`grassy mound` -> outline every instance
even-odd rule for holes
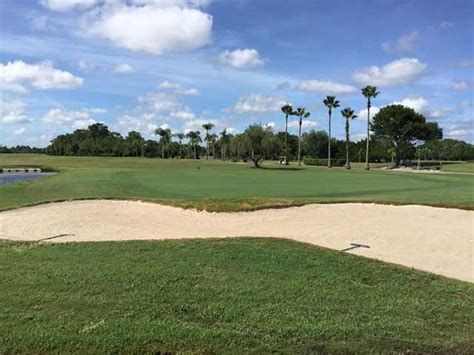
[[[273,352],[298,353],[325,351],[336,352],[419,352],[466,353],[474,351],[473,331],[474,285],[300,243],[281,240],[245,238],[245,239],[47,244],[0,243],[0,287],[1,313],[0,352],[131,352],[136,353],[157,351],[236,353],[246,352],[263,353]]]

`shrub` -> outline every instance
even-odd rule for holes
[[[320,159],[312,157],[304,157],[303,163],[306,165],[325,166],[327,166],[328,160],[329,159]],[[331,159],[331,165],[336,167],[340,167],[345,165],[345,159]]]

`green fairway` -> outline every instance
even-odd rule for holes
[[[342,168],[327,169],[323,167],[281,168],[276,165],[263,169],[254,169],[245,164],[225,163],[218,161],[168,160],[136,158],[68,157],[22,154],[1,154],[0,166],[13,165],[38,165],[50,167],[60,171],[56,176],[20,183],[0,185],[0,209],[4,209],[50,201],[85,198],[113,198],[149,200],[174,205],[228,211],[278,205],[288,205],[315,202],[366,201],[407,204],[411,203],[470,208],[474,208],[474,176],[466,174],[415,174],[357,170],[348,171]]]
[[[135,353],[164,351],[222,353],[308,353],[321,351],[365,353],[369,352],[468,353],[473,351],[474,285],[300,243],[281,240],[242,238],[243,239],[58,244],[49,245],[10,243],[0,243],[0,296],[2,307],[0,314],[0,352],[34,353],[47,351],[77,353],[116,352]]]

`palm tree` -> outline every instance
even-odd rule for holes
[[[214,124],[210,123],[205,123],[207,124],[203,124],[202,127],[206,132],[205,140],[206,142],[206,158],[209,159],[209,138],[210,140],[209,132],[214,126]]]
[[[287,143],[288,127],[288,117],[295,114],[295,111],[294,111],[292,106],[287,104],[282,107],[281,108],[282,112],[284,113],[286,118],[285,129],[285,165],[288,165],[288,147]]]
[[[202,140],[200,136],[200,132],[198,131],[191,131],[187,133],[186,136],[189,140],[189,142],[193,150],[193,153],[194,159],[197,159],[197,156],[196,149],[198,145]]]
[[[212,158],[215,159],[215,147],[217,140],[218,137],[217,134],[210,134],[208,140],[209,143],[212,147]]]
[[[362,94],[367,98],[367,132],[366,153],[366,165],[365,169],[368,170],[370,169],[369,162],[369,141],[370,135],[369,131],[370,121],[370,116],[371,98],[376,98],[379,93],[376,87],[367,85],[369,86],[367,86],[361,89]]]
[[[345,123],[346,143],[346,169],[351,169],[349,157],[349,142],[350,144],[349,138],[350,140],[349,133],[349,120],[354,119],[359,116],[354,114],[354,110],[348,107],[347,107],[340,111],[342,115],[345,119]]]
[[[172,136],[176,137],[178,139],[179,151],[179,157],[181,160],[182,156],[182,142],[185,137],[186,137],[184,133],[177,133]]]
[[[328,115],[329,121],[328,119],[329,124],[328,141],[328,168],[331,168],[331,123],[332,109],[340,106],[339,101],[335,99],[337,98],[334,96],[327,96],[323,101],[324,105],[328,108]]]
[[[296,112],[295,113],[299,118],[299,124],[298,143],[298,166],[301,166],[301,132],[302,128],[303,118],[307,118],[310,116],[310,112],[306,112],[306,109],[304,108],[297,108]]]
[[[221,159],[225,161],[226,159],[226,153],[228,145],[231,139],[232,135],[227,133],[227,129],[225,129],[221,132],[220,133],[221,151]]]
[[[172,134],[170,129],[168,128],[164,129],[162,128],[158,128],[155,130],[155,134],[160,136],[160,141],[162,153],[162,158],[164,158],[165,146],[168,146],[171,140],[171,138]]]

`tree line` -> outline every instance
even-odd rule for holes
[[[57,155],[108,156],[157,157],[166,158],[218,159],[236,161],[251,161],[255,167],[259,167],[262,160],[267,159],[277,160],[286,165],[292,160],[296,160],[300,166],[304,156],[327,160],[327,166],[331,167],[334,161],[343,161],[346,168],[350,169],[350,161],[365,162],[366,169],[370,169],[369,162],[381,162],[392,161],[396,167],[404,160],[415,159],[474,160],[474,146],[466,142],[450,139],[442,140],[442,129],[434,122],[428,122],[424,116],[407,107],[400,105],[391,105],[383,107],[371,121],[370,114],[373,100],[380,94],[374,86],[366,86],[360,90],[366,100],[367,114],[367,137],[354,143],[350,138],[350,122],[357,117],[352,108],[346,107],[337,112],[341,102],[334,96],[327,96],[323,101],[328,113],[328,131],[301,132],[304,120],[310,117],[311,113],[302,107],[294,108],[290,105],[284,105],[281,110],[285,118],[285,132],[275,132],[272,128],[257,124],[250,125],[241,133],[231,135],[226,128],[220,132],[213,132],[214,126],[211,122],[202,125],[204,134],[197,130],[186,132],[173,132],[168,128],[158,128],[155,132],[158,140],[146,139],[137,131],[131,131],[125,137],[116,132],[111,132],[105,124],[99,123],[91,125],[86,129],[79,129],[74,132],[57,136],[45,150],[47,154]],[[332,137],[332,126],[333,114],[344,120],[345,139],[339,140]],[[288,121],[290,116],[296,116],[298,120],[298,135],[288,134]]]

